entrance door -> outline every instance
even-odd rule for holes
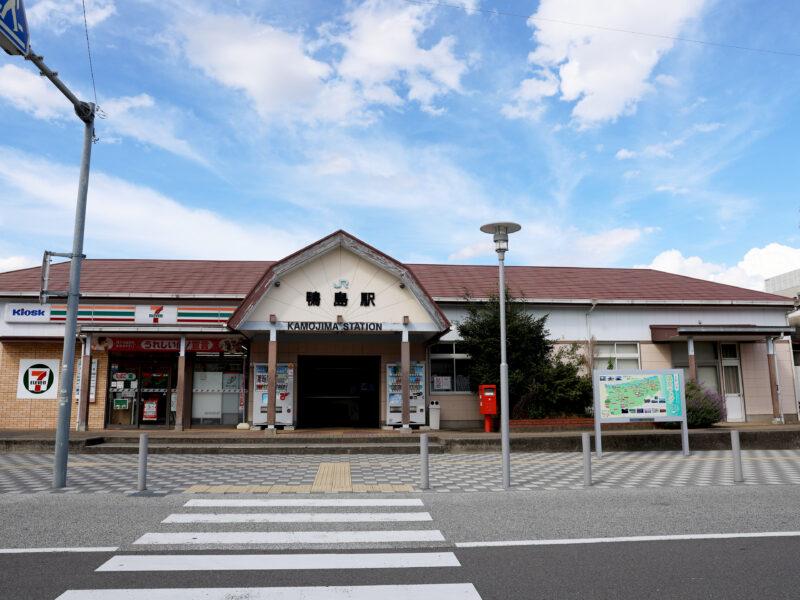
[[[723,385],[726,404],[727,418],[727,422],[743,422],[746,420],[744,406],[742,387],[740,362],[738,354],[738,344],[720,343],[722,362]]]
[[[300,356],[298,360],[297,376],[298,403],[297,408],[298,426],[303,428],[326,427],[357,427],[370,428],[379,426],[380,388],[380,356]]]
[[[129,428],[154,427],[165,428],[175,420],[171,416],[171,383],[176,380],[175,365],[167,361],[142,360],[112,357],[110,361],[107,420],[110,427]]]

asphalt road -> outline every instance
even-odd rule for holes
[[[425,542],[222,544],[136,544],[145,534],[187,531],[210,533],[220,530],[243,533],[257,531],[315,532],[322,525],[311,523],[162,524],[172,514],[205,512],[251,514],[264,513],[263,507],[199,509],[184,506],[193,496],[132,497],[106,494],[0,496],[0,549],[117,546],[116,552],[24,553],[0,552],[0,598],[55,599],[67,590],[100,589],[195,588],[187,597],[199,597],[199,588],[248,587],[473,584],[480,598],[699,598],[796,598],[800,587],[796,556],[800,547],[799,536],[592,543],[549,543],[545,545],[462,547],[467,543],[557,540],[570,541],[601,537],[800,532],[796,486],[752,486],[744,487],[662,488],[506,493],[324,495],[325,499],[358,498],[421,498],[421,506],[382,510],[430,513],[428,523],[326,523],[323,528],[336,533],[367,529],[378,532],[418,530],[441,532],[442,540]],[[435,552],[453,553],[461,566],[359,569],[303,568],[296,570],[236,570],[104,572],[94,571],[114,556],[246,554],[266,555],[372,553],[404,555]],[[375,509],[332,507],[318,510],[327,513],[365,513]],[[274,509],[289,515],[309,512],[301,507]],[[226,495],[224,499],[241,498],[247,495]],[[302,499],[310,496],[282,495]]]

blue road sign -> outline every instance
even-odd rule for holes
[[[24,56],[28,54],[30,45],[28,27],[23,0],[0,0],[0,45],[8,54],[20,54]]]

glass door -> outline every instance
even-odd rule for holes
[[[137,420],[140,427],[154,426],[167,427],[170,410],[170,383],[171,375],[169,365],[161,363],[142,364],[141,371],[141,380],[139,400],[137,410]]]
[[[724,394],[726,404],[727,422],[745,422],[745,417],[743,391],[742,385],[740,361],[738,353],[738,346],[734,343],[720,343]]]

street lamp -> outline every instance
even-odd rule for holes
[[[504,256],[508,248],[508,234],[521,230],[521,225],[510,222],[497,222],[484,225],[480,228],[482,232],[492,234],[498,256],[499,268],[500,333],[501,339],[500,389],[501,401],[501,439],[503,488],[507,490],[510,486],[510,455],[509,422],[508,377],[508,369],[506,351],[505,286],[504,267]]]

